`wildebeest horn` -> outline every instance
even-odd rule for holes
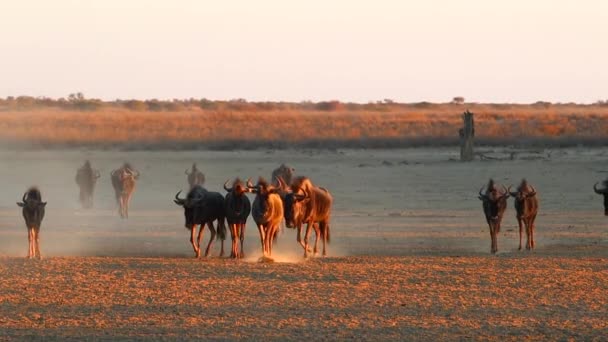
[[[22,202],[24,202],[25,204],[26,200],[26,194],[28,193],[24,193],[22,198]]]
[[[531,184],[530,186],[532,190],[533,191],[526,196],[530,197],[534,196],[536,195],[536,191],[534,187]]]
[[[599,189],[597,188],[597,184],[599,184],[599,182],[594,185],[594,191],[598,194],[604,194],[606,193],[606,189]]]
[[[251,179],[252,178],[248,178],[247,182],[246,183],[247,187],[250,188],[254,188],[256,187],[252,184]]]
[[[185,172],[186,175],[190,175],[190,172],[189,174],[188,169],[186,169]]]
[[[95,172],[95,176],[96,178],[100,178],[101,176],[100,172],[97,170]]]
[[[295,193],[294,196],[298,201],[300,201],[304,200],[307,196],[305,195]]]
[[[118,170],[112,170],[111,173],[112,178],[113,177],[117,171]]]
[[[509,197],[510,194],[507,188],[505,187],[507,186],[502,185],[503,189],[503,195],[501,197],[505,198]]]
[[[288,189],[286,184],[281,176],[275,176],[275,178],[276,178],[280,188],[284,190]]]
[[[232,192],[233,188],[231,188],[233,187],[229,188],[227,186],[230,180],[229,178],[224,184],[224,189],[228,192]]]
[[[511,192],[511,189],[512,185],[510,185],[507,190],[511,196],[515,197],[517,196],[517,192]]]
[[[482,186],[479,191],[479,199],[481,199],[482,200],[487,198],[487,195],[486,195],[482,193],[484,186]]]

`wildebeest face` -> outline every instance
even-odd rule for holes
[[[480,190],[478,198],[483,202],[483,206],[484,212],[488,220],[494,221],[498,221],[502,205],[502,203],[509,195],[509,193],[505,187],[503,194],[501,194],[494,188],[490,188],[486,194],[482,194],[482,190]]]
[[[608,180],[602,182],[603,186],[602,188],[597,188],[598,183],[597,182],[594,186],[594,192],[598,194],[603,195],[604,199],[604,206],[605,216],[608,216],[608,189],[607,184],[608,186]]]
[[[296,224],[296,219],[297,215],[301,212],[302,204],[305,199],[304,195],[293,193],[287,193],[284,197],[284,216],[287,228],[294,228]]]

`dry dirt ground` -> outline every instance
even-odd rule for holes
[[[604,340],[608,333],[608,236],[601,198],[592,192],[593,183],[606,178],[608,155],[600,149],[570,149],[519,152],[513,160],[455,163],[456,149],[432,149],[313,151],[160,152],[106,151],[0,152],[0,177],[3,189],[0,199],[0,340],[173,340],[196,339],[221,340],[523,340]],[[302,260],[302,249],[296,244],[294,231],[286,229],[279,237],[274,263],[256,263],[261,251],[255,226],[249,221],[245,244],[246,260],[219,259],[217,242],[209,259],[193,260],[181,210],[171,202],[175,192],[186,187],[184,171],[194,161],[206,173],[208,189],[219,191],[226,178],[268,176],[273,168],[285,161],[333,193],[335,200],[328,257]],[[539,191],[541,208],[537,224],[537,249],[531,252],[517,250],[518,240],[512,200],[507,210],[496,256],[489,255],[490,240],[476,192],[491,177],[504,184],[515,184],[525,176]],[[32,183],[39,186],[48,205],[41,235],[42,261],[26,260],[27,234],[16,202]],[[142,172],[127,221],[118,219],[108,173],[127,159]],[[102,173],[95,197],[95,209],[79,209],[74,171],[87,157]],[[485,156],[503,157],[511,151],[485,151]]]

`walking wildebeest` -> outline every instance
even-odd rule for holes
[[[279,176],[287,185],[291,184],[292,178],[295,172],[295,168],[293,168],[283,163],[279,167],[274,170],[273,171],[271,177],[271,184],[276,187],[276,186],[280,186],[280,185],[278,181]]]
[[[23,208],[22,212],[28,231],[28,239],[29,243],[28,252],[28,258],[32,258],[36,257],[42,259],[39,244],[39,238],[41,223],[44,217],[46,202],[42,202],[40,192],[37,188],[33,187],[23,194],[22,202],[17,202],[18,206]]]
[[[283,205],[282,200],[278,193],[279,188],[267,183],[261,176],[255,186],[249,181],[247,181],[248,191],[256,194],[252,207],[252,215],[259,231],[262,246],[263,256],[261,260],[266,261],[271,261],[272,249],[273,243],[278,234],[279,226],[283,217]]]
[[[602,184],[602,188],[597,188],[598,183],[594,184],[594,192],[600,195],[603,195],[604,199],[604,212],[607,217],[608,215],[608,179],[601,182]]]
[[[538,211],[538,202],[537,193],[533,186],[528,184],[526,180],[523,179],[515,192],[511,192],[509,186],[509,194],[516,200],[514,201],[516,212],[516,216],[519,227],[519,250],[522,250],[522,230],[524,224],[525,226],[527,239],[526,242],[526,249],[529,250],[534,248],[535,244],[534,237],[535,221]]]
[[[480,189],[478,198],[482,201],[484,214],[488,223],[491,237],[491,253],[494,254],[498,251],[497,242],[497,236],[500,231],[500,227],[503,216],[507,206],[507,199],[509,195],[508,191],[503,185],[503,193],[499,192],[494,181],[490,179],[487,186],[485,195],[482,193],[483,187]]]
[[[91,208],[93,205],[93,196],[96,183],[97,179],[101,177],[99,171],[92,168],[89,160],[86,160],[83,166],[78,169],[75,180],[78,185],[80,190],[79,195],[79,200],[83,208]]]
[[[251,204],[249,199],[246,195],[247,189],[241,180],[238,178],[233,182],[232,187],[228,188],[228,184],[229,180],[224,183],[224,188],[227,192],[225,199],[225,209],[226,219],[230,229],[232,241],[232,245],[231,258],[240,258],[244,257],[244,251],[243,247],[246,224],[247,219],[251,211]],[[240,240],[240,251],[238,246],[237,239]]]
[[[328,190],[324,188],[314,186],[308,177],[301,176],[295,178],[291,186],[291,190],[284,195],[284,215],[287,227],[292,228],[297,227],[297,240],[304,249],[304,257],[308,257],[309,247],[308,242],[312,227],[315,231],[315,236],[314,253],[318,254],[318,241],[320,236],[323,243],[323,251],[322,255],[326,257],[326,244],[330,242],[330,218],[333,199]],[[304,238],[304,243],[302,243],[301,236],[301,228],[303,223],[307,224],[306,232]],[[280,183],[283,180],[279,179]]]
[[[191,231],[190,241],[194,250],[196,258],[200,258],[201,253],[200,246],[205,225],[207,225],[211,233],[210,239],[205,252],[205,258],[209,255],[210,249],[216,237],[216,230],[212,222],[218,220],[217,232],[217,236],[221,241],[221,246],[220,257],[224,256],[224,242],[226,235],[225,219],[224,196],[217,192],[212,192],[208,191],[201,186],[195,185],[188,193],[185,199],[178,198],[181,190],[175,195],[174,202],[184,208],[185,223],[185,227]],[[200,227],[197,240],[195,242],[196,228],[198,224]]]
[[[131,198],[135,189],[136,181],[140,176],[139,172],[133,169],[129,163],[125,163],[121,168],[111,171],[111,177],[112,183],[115,193],[116,200],[119,206],[119,213],[122,218],[128,218],[128,210]]]
[[[201,186],[203,185],[205,181],[205,177],[203,173],[197,168],[196,163],[193,163],[190,173],[188,169],[185,170],[185,174],[187,175],[187,180],[191,190],[195,185],[199,185]]]

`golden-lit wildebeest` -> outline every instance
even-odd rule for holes
[[[136,181],[141,174],[128,163],[126,163],[120,168],[112,171],[111,174],[112,185],[114,189],[120,217],[123,218],[128,218],[128,211],[130,202],[136,186]]]
[[[203,185],[205,181],[205,175],[197,168],[196,163],[193,163],[193,164],[190,170],[186,169],[185,172],[190,189],[192,189],[195,185],[204,186]]]
[[[599,188],[597,187],[598,183],[594,184],[594,191],[596,194],[603,195],[604,201],[604,212],[607,217],[608,215],[608,179],[601,182],[603,187]]]
[[[230,229],[232,241],[232,245],[231,258],[240,258],[244,257],[244,251],[243,247],[246,224],[247,219],[251,211],[251,204],[249,199],[246,195],[247,189],[243,183],[239,178],[236,178],[232,184],[232,187],[228,187],[229,180],[224,183],[224,188],[227,192],[225,199],[225,208],[226,220]],[[237,240],[240,240],[240,250],[238,245]]]
[[[514,203],[516,211],[516,216],[519,227],[519,250],[522,250],[522,229],[525,224],[527,240],[526,241],[526,249],[529,250],[534,248],[535,244],[534,238],[535,228],[535,219],[538,213],[539,206],[537,193],[533,186],[529,184],[525,179],[523,179],[515,192],[511,192],[509,186],[509,193],[514,199]]]
[[[498,251],[497,242],[497,236],[500,231],[501,222],[507,206],[507,200],[509,193],[507,189],[502,185],[503,190],[501,193],[492,179],[490,179],[486,188],[486,192],[482,194],[483,187],[480,189],[478,198],[482,201],[483,211],[489,227],[491,238],[491,253],[494,254]]]
[[[262,247],[263,256],[260,260],[264,261],[271,261],[272,249],[273,244],[278,234],[280,224],[283,218],[283,201],[278,193],[279,188],[267,183],[261,176],[255,186],[248,180],[247,185],[248,191],[256,194],[252,207],[252,215],[259,231]]]
[[[201,186],[195,185],[188,193],[185,199],[178,198],[181,190],[175,195],[174,202],[184,208],[185,226],[191,233],[190,241],[194,250],[196,258],[200,258],[201,254],[200,244],[202,239],[205,225],[207,225],[211,234],[205,253],[205,257],[209,256],[210,249],[216,237],[216,230],[213,223],[216,219],[218,223],[217,230],[217,236],[221,241],[221,246],[220,257],[224,256],[224,242],[226,235],[225,219],[224,196],[217,192],[212,192],[208,191]],[[195,241],[196,227],[200,225],[200,229],[198,234],[198,238]]]
[[[283,163],[279,166],[279,167],[272,171],[271,180],[272,185],[276,187],[276,186],[280,186],[278,179],[279,178],[281,178],[287,185],[291,184],[292,178],[294,176],[295,172],[295,168],[289,166]]]
[[[39,238],[41,223],[44,217],[46,202],[42,202],[40,191],[36,188],[32,187],[23,195],[22,202],[17,202],[17,206],[22,207],[22,212],[28,231],[28,239],[29,243],[28,252],[28,258],[32,258],[36,257],[40,259],[42,258],[40,253]]]
[[[92,168],[89,160],[86,160],[83,166],[78,169],[76,175],[75,180],[79,187],[79,200],[83,208],[91,208],[93,205],[93,196],[97,179],[101,177],[99,171]]]
[[[309,178],[301,176],[295,178],[290,186],[290,190],[284,196],[284,215],[287,227],[292,228],[297,227],[297,240],[304,249],[304,257],[308,257],[309,247],[308,243],[312,227],[315,231],[314,253],[318,254],[318,241],[320,236],[324,247],[321,255],[326,256],[326,244],[330,242],[330,220],[333,198],[327,189],[319,187],[313,185]],[[302,244],[301,235],[301,227],[303,223],[307,223],[306,233]]]

